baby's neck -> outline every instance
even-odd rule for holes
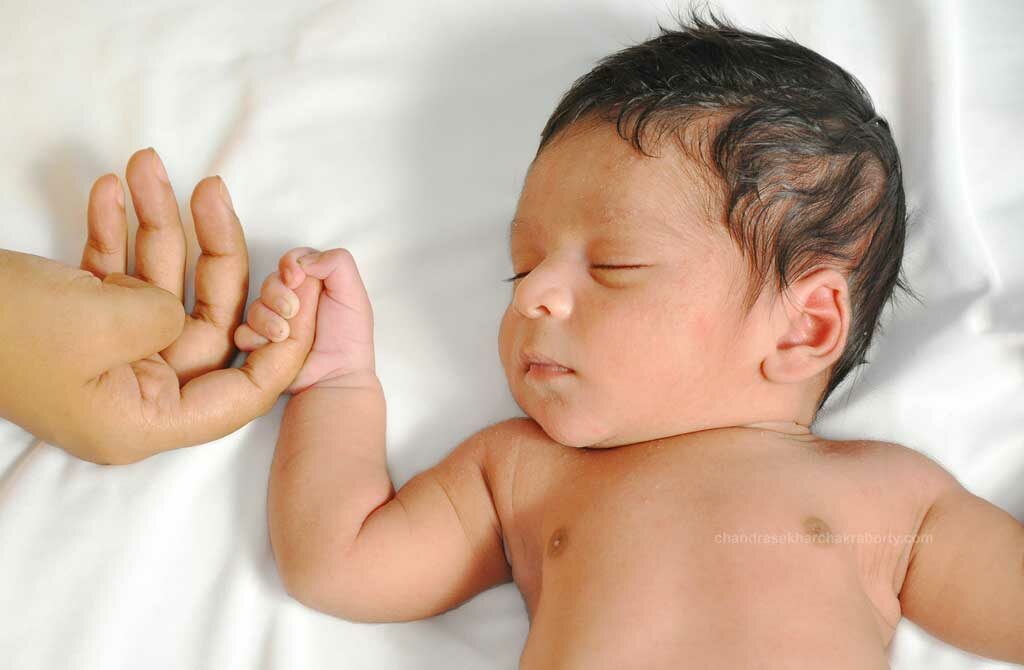
[[[721,439],[747,445],[758,443],[785,444],[791,444],[795,443],[806,444],[814,443],[822,439],[809,430],[808,426],[792,421],[774,420],[742,423],[699,431],[694,431],[693,436],[699,439],[708,439],[716,436]],[[679,436],[685,438],[689,433]]]
[[[807,426],[794,421],[776,420],[768,420],[730,425],[698,431],[694,434],[702,434],[706,436],[710,434],[739,436],[745,434],[747,439],[754,438],[802,442],[813,442],[819,439]]]
[[[768,430],[787,435],[809,435],[811,431],[808,426],[803,425],[793,421],[763,421],[737,425],[736,428],[747,428],[763,430]]]

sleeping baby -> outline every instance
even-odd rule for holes
[[[604,59],[569,90],[548,121],[522,189],[510,230],[511,296],[497,339],[510,393],[526,415],[483,428],[395,492],[386,467],[384,393],[375,372],[372,307],[350,252],[296,248],[284,255],[234,338],[246,352],[288,338],[288,321],[300,307],[295,289],[309,276],[321,280],[314,341],[284,414],[269,484],[268,514],[274,555],[287,592],[310,607],[355,622],[397,622],[426,618],[452,609],[481,591],[514,579],[531,620],[520,668],[888,668],[888,647],[902,615],[948,643],[984,656],[1024,663],[1024,527],[1008,513],[967,492],[943,467],[907,447],[875,440],[828,440],[810,430],[817,412],[840,382],[862,362],[893,289],[908,290],[900,275],[907,218],[900,164],[892,134],[858,81],[829,60],[791,41],[739,30],[713,14],[708,21],[692,14],[688,23]]]

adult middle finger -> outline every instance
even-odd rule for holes
[[[164,167],[156,151],[152,147],[133,153],[126,169],[126,177],[139,222],[135,245],[135,276],[159,287],[183,299],[187,248],[176,200]]]

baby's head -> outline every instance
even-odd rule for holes
[[[755,425],[804,432],[835,387],[862,362],[884,307],[896,287],[911,293],[900,273],[907,218],[900,163],[893,137],[859,82],[832,62],[792,41],[741,31],[712,14],[709,23],[691,11],[690,23],[620,52],[604,59],[566,93],[543,130],[539,150],[528,172],[511,229],[510,250],[514,273],[513,294],[498,335],[500,356],[515,400],[554,440],[570,446],[611,447],[702,430]],[[549,358],[572,370],[566,374],[527,364],[531,354]]]

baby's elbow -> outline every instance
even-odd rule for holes
[[[313,610],[354,623],[378,624],[383,623],[399,623],[416,620],[418,617],[407,616],[390,608],[385,600],[368,597],[366,591],[358,588],[346,590],[340,589],[338,580],[325,571],[291,569],[281,575],[285,590],[292,599]]]
[[[282,566],[282,561],[278,560],[280,578],[284,588],[289,597],[307,607],[323,612],[338,616],[334,611],[326,612],[329,607],[323,595],[321,580],[314,571],[304,566],[298,566],[292,565],[286,568]]]
[[[332,571],[320,562],[309,560],[303,560],[275,547],[274,552],[280,578],[285,591],[292,599],[309,608],[332,616],[354,622],[365,622],[358,614],[356,608],[350,607],[349,602],[342,590],[338,588],[338,580],[332,576]]]
[[[294,567],[286,569],[279,567],[279,574],[285,591],[292,599],[310,608],[320,611],[317,595],[317,582],[308,572]]]

